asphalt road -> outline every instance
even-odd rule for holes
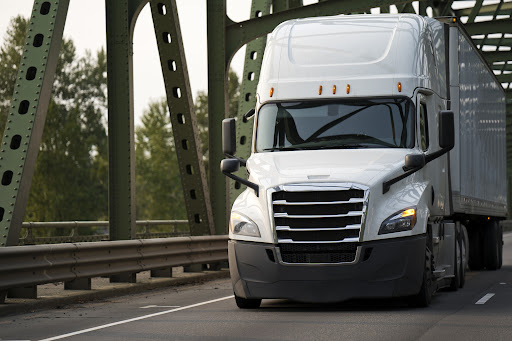
[[[318,305],[297,303],[284,300],[264,300],[260,310],[239,310],[235,305],[229,280],[220,280],[201,285],[152,291],[146,293],[38,312],[0,318],[0,340],[235,340],[452,340],[512,340],[512,234],[506,234],[505,240],[503,269],[495,271],[468,272],[465,288],[456,292],[437,292],[429,308],[411,308],[398,300],[378,300],[352,301],[334,305]]]

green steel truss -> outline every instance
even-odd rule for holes
[[[40,1],[36,0],[31,15],[22,57],[17,76],[10,112],[8,116],[0,150],[0,246],[6,246],[17,245],[36,161],[42,135],[46,114],[50,99],[52,85],[56,69],[69,0]]]
[[[226,15],[226,0],[207,0],[208,70],[210,175],[208,188],[197,136],[197,129],[175,0],[151,0],[151,7],[173,129],[188,216],[193,234],[226,233],[228,208],[240,189],[234,182],[228,183],[217,167],[223,157],[221,145],[221,122],[227,112],[227,71],[232,57],[241,46],[247,45],[241,88],[240,104],[237,116],[238,156],[246,158],[250,153],[252,121],[244,122],[243,115],[255,105],[255,95],[267,34],[282,21],[297,18],[341,14],[370,13],[370,9],[377,8],[383,13],[396,9],[400,12],[439,16],[456,16],[465,26],[505,89],[507,97],[507,132],[512,128],[510,116],[512,109],[512,0],[503,0],[498,3],[479,0],[472,7],[460,8],[465,5],[457,0],[421,1],[415,5],[409,0],[324,0],[304,7],[301,0],[252,0],[250,19],[236,23]],[[11,108],[0,150],[0,246],[15,245],[19,235],[50,95],[69,0],[35,1]],[[135,209],[134,176],[133,122],[132,36],[137,15],[148,0],[106,0],[109,110],[109,210],[112,239],[129,239],[134,237]],[[509,169],[512,169],[512,134],[507,135]]]

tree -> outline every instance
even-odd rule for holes
[[[74,43],[70,40],[63,38],[50,101],[25,216],[25,220],[39,221],[90,220],[103,219],[107,218],[108,182],[107,141],[105,128],[104,115],[106,108],[106,55],[102,49],[93,57],[89,51],[83,58],[77,58]],[[0,82],[2,89],[0,93],[0,109],[3,116],[7,113],[11,97],[28,22],[19,16],[11,20],[6,40],[0,51]]]
[[[0,49],[0,133],[4,132],[6,119],[9,112],[11,99],[14,91],[15,81],[17,74],[18,67],[20,63],[25,36],[27,29],[27,22],[23,17],[19,16],[11,19],[10,25],[7,30],[4,45]]]
[[[177,158],[166,98],[151,103],[141,119],[142,126],[136,128],[136,149],[135,153],[136,161],[137,219],[187,219]]]
[[[195,111],[197,119],[202,153],[205,160],[205,166],[208,174],[208,153],[209,149],[208,120],[208,94],[203,91],[199,91],[196,97],[195,104]],[[229,101],[228,108],[228,117],[237,117],[238,106],[240,95],[240,83],[237,74],[230,68],[228,75],[228,97]]]
[[[170,119],[166,98],[152,102],[142,117],[142,126],[136,128],[136,179],[137,201],[137,219],[187,219],[184,198]],[[208,110],[207,106],[208,96],[203,92],[198,93],[195,106],[202,151],[206,162],[208,153]],[[230,69],[229,78],[230,117],[236,116],[238,104],[239,90],[238,78],[235,72]]]

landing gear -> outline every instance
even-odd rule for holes
[[[260,299],[248,299],[240,297],[239,298],[236,294],[235,296],[235,300],[238,307],[238,308],[243,309],[255,309],[260,307],[262,300]]]
[[[495,221],[489,221],[487,225],[484,230],[484,263],[485,267],[489,270],[495,270],[499,269],[502,262],[502,234],[500,233],[500,229],[499,222]]]
[[[469,235],[469,267],[473,270],[482,270],[484,267],[489,270],[496,270],[500,268],[502,264],[503,248],[502,230],[498,221],[493,220],[489,220],[484,223],[474,224],[471,229]]]

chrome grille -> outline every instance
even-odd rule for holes
[[[366,208],[367,190],[361,186],[337,184],[299,184],[282,186],[272,193],[273,212],[277,239],[279,245],[282,261],[288,263],[337,263],[354,262],[356,257],[362,225]]]

